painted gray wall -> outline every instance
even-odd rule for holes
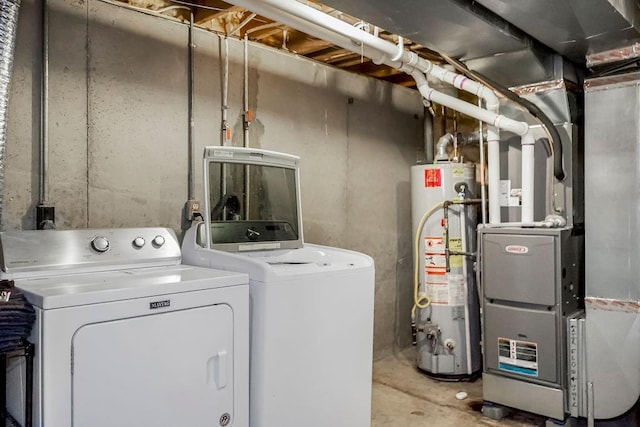
[[[50,15],[50,204],[55,206],[59,229],[110,227],[168,226],[180,233],[182,208],[187,198],[187,114],[188,30],[183,24],[93,0],[52,0]],[[250,135],[250,146],[300,155],[305,241],[352,249],[372,255],[376,263],[375,353],[376,358],[410,342],[409,315],[411,304],[411,237],[409,169],[422,145],[422,102],[415,91],[338,70],[294,55],[250,44],[250,107],[256,112]],[[38,11],[32,0],[24,0],[21,11],[9,115],[9,133],[6,151],[6,202],[3,229],[34,229],[34,206],[38,203],[39,57]],[[221,38],[196,29],[195,110],[196,196],[201,199],[203,146],[220,144],[221,98]],[[229,116],[233,145],[242,145],[242,43],[230,38]]]

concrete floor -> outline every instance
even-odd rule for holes
[[[528,413],[515,413],[502,420],[497,421],[484,417],[480,411],[482,403],[482,384],[481,379],[471,382],[440,382],[430,379],[416,369],[414,363],[415,349],[411,348],[404,351],[374,362],[373,377],[372,427],[417,427],[434,426],[438,427],[491,426],[512,426],[516,427],[540,426],[545,424],[546,419]],[[455,394],[460,391],[468,392],[468,397],[463,400],[456,399]]]

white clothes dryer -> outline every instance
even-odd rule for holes
[[[34,381],[34,426],[64,426],[89,427],[192,426],[248,427],[248,275],[181,265],[180,246],[172,230],[161,228],[118,229],[53,231],[16,231],[0,233],[2,260],[2,278],[13,279],[36,309],[36,320],[31,339],[35,346]],[[21,367],[17,361],[9,370],[8,411],[20,421],[23,412]]]

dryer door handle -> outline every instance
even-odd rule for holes
[[[213,385],[219,389],[224,389],[227,385],[228,354],[226,350],[220,350],[207,361],[208,380],[209,384]]]

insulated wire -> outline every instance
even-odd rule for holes
[[[412,319],[415,319],[416,312],[417,308],[426,308],[430,306],[431,302],[430,298],[426,295],[419,297],[419,259],[420,242],[423,228],[426,221],[436,210],[444,206],[444,202],[439,202],[426,212],[422,217],[417,227],[414,242],[414,304],[411,313]]]

